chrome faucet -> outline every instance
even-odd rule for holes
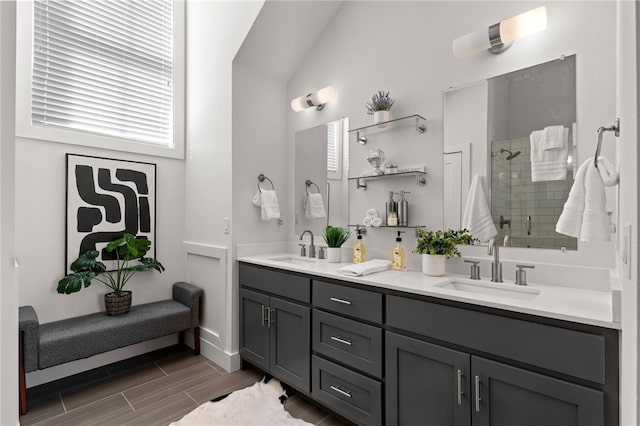
[[[492,276],[491,282],[503,282],[502,277],[502,265],[499,260],[499,247],[498,243],[495,238],[489,239],[488,248],[488,255],[493,255],[494,259],[491,266]]]
[[[309,252],[308,257],[311,258],[315,258],[315,253],[314,236],[313,232],[310,230],[304,230],[300,235],[299,241],[300,240],[302,240],[304,235],[307,233],[310,233],[311,243],[309,247]]]

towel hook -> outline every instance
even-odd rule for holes
[[[263,174],[260,174],[258,177],[258,182],[257,186],[259,191],[260,189],[260,183],[262,183],[266,180],[271,184],[272,190],[276,189],[272,181],[267,177]]]
[[[597,146],[594,158],[594,165],[597,169],[598,165],[598,158],[600,154],[603,135],[604,132],[609,131],[613,131],[616,137],[619,137],[620,127],[620,119],[616,118],[614,125],[609,127],[601,127],[597,130],[598,134],[598,139]]]
[[[312,185],[316,187],[317,193],[320,193],[319,186],[310,180],[308,178],[305,182],[305,190],[308,196],[309,194],[308,188]]]

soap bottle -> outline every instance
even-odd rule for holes
[[[359,228],[356,229],[357,235],[357,241],[353,248],[353,262],[354,264],[366,262],[366,247],[362,241],[362,230]]]
[[[411,193],[409,192],[400,190],[400,199],[397,203],[397,208],[398,226],[408,226],[408,203],[405,198],[405,194]]]
[[[387,226],[397,226],[397,203],[394,199],[394,192],[389,190],[389,198],[386,203],[386,218],[385,216]],[[395,219],[395,224],[391,224],[393,216]]]
[[[406,271],[406,265],[407,259],[406,254],[406,250],[401,243],[402,242],[401,235],[405,231],[398,231],[397,233],[396,244],[391,251],[391,262],[392,260],[391,270]]]

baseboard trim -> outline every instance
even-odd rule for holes
[[[219,341],[219,339],[215,333],[205,328],[201,327],[200,339],[201,345],[201,354],[208,359],[228,372],[232,372],[240,369],[240,356],[238,352],[234,353],[230,353],[215,345],[212,341]]]

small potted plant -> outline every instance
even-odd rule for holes
[[[432,276],[443,276],[445,273],[445,262],[447,258],[461,255],[456,245],[466,245],[471,244],[474,240],[471,234],[465,229],[455,231],[450,229],[445,231],[440,230],[436,231],[426,231],[418,228],[418,236],[416,249],[412,253],[422,254],[422,265],[424,274]]]
[[[63,294],[71,294],[79,291],[84,287],[89,287],[94,279],[100,282],[113,291],[105,295],[105,307],[108,314],[114,316],[128,313],[131,306],[131,291],[122,290],[126,284],[136,272],[153,269],[161,273],[166,269],[157,259],[144,257],[150,248],[152,242],[145,238],[138,238],[131,234],[125,233],[122,237],[110,242],[104,249],[109,252],[115,252],[116,258],[116,269],[108,272],[105,264],[96,260],[99,254],[98,250],[89,250],[81,254],[71,265],[72,273],[68,274],[59,281],[57,287],[57,292]],[[130,263],[136,261],[135,265]]]
[[[374,115],[374,123],[376,124],[384,122],[389,120],[390,116],[389,112],[395,101],[389,97],[389,91],[385,92],[383,91],[379,91],[372,96],[371,102],[366,104],[367,110],[367,114]]]
[[[323,237],[328,247],[327,252],[327,258],[328,262],[335,263],[341,262],[341,246],[347,241],[351,234],[349,230],[345,228],[331,226],[327,226],[324,230]]]

